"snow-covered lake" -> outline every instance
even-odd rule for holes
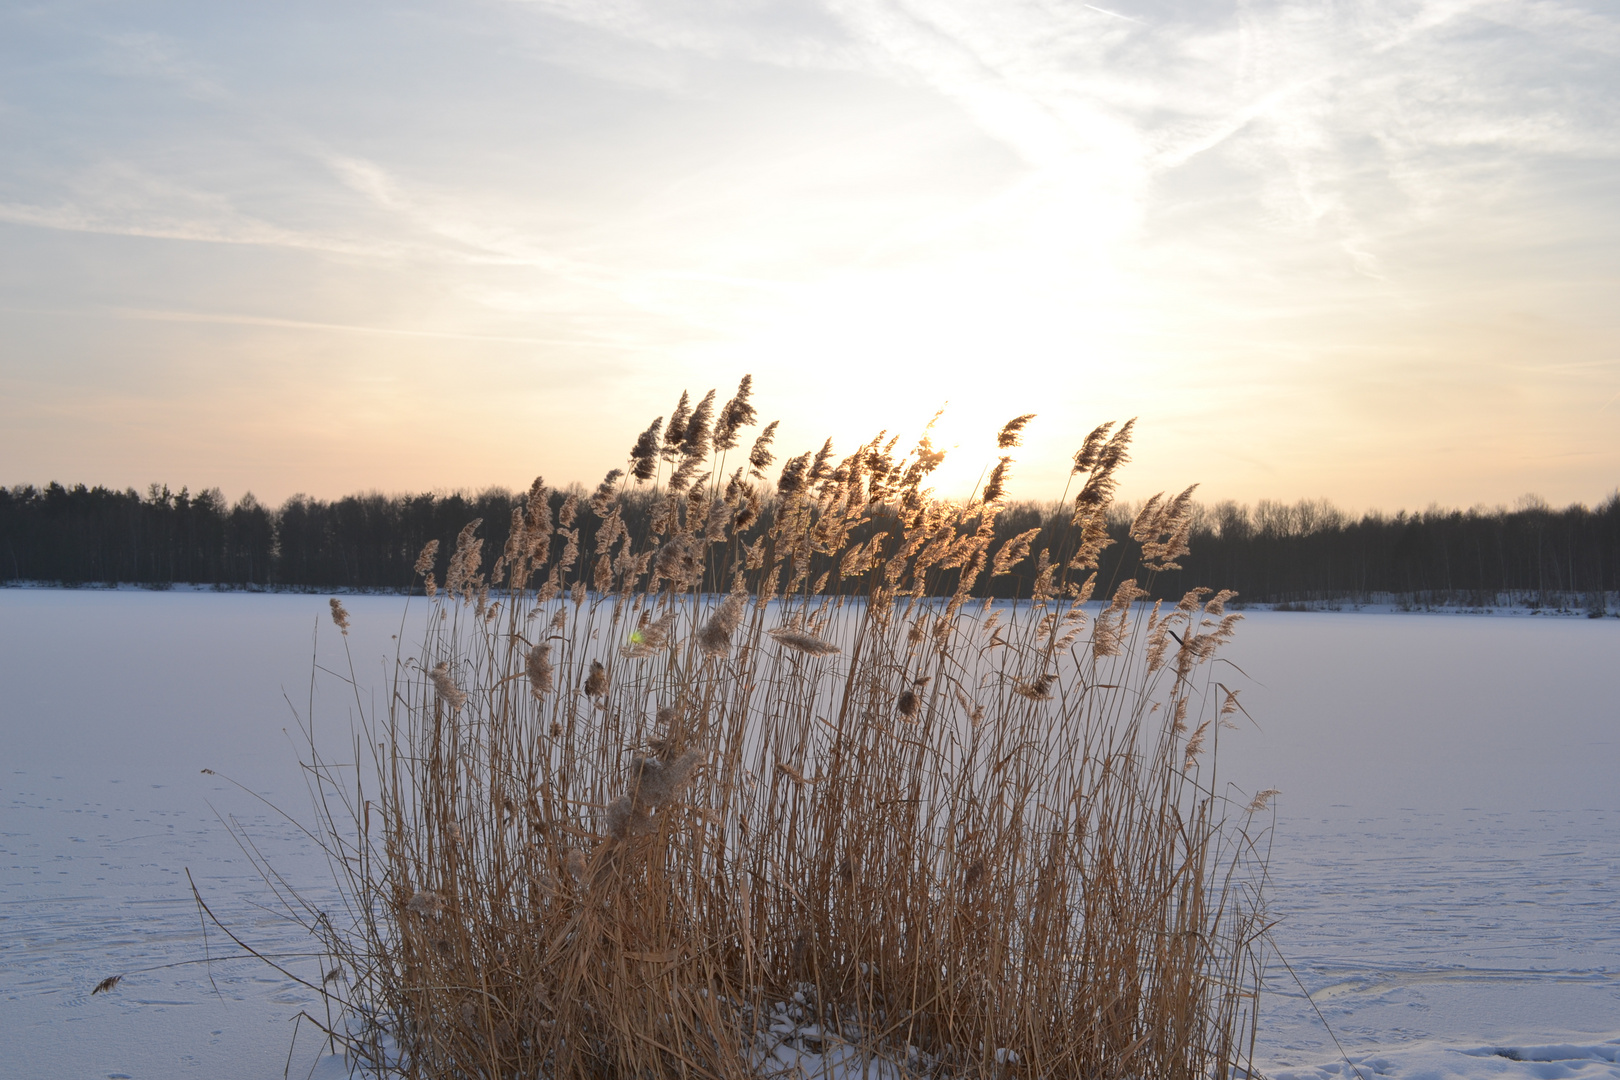
[[[1221,750],[1226,778],[1246,788],[1280,787],[1271,867],[1276,944],[1312,997],[1308,1002],[1279,962],[1270,964],[1258,1058],[1276,1079],[1351,1076],[1314,1012],[1319,1009],[1365,1077],[1620,1077],[1620,620],[1455,615],[1252,613],[1228,655],[1252,679],[1242,701],[1261,727],[1226,733]],[[286,876],[320,901],[329,872],[304,839],[257,797],[305,816],[309,800],[296,764],[297,727],[283,691],[303,708],[309,700],[313,632],[319,624],[321,662],[334,665],[342,653],[322,596],[2,589],[0,600],[0,1078],[304,1077],[321,1049],[305,1023],[294,1046],[294,1019],[315,997],[252,959],[156,968],[202,957],[205,943],[185,868],[218,912],[268,948],[297,954],[309,941],[262,905],[268,894],[220,820],[239,820]],[[363,682],[391,656],[402,600],[350,596],[351,643]],[[316,702],[327,721],[347,728],[345,702],[330,688]],[[128,973],[114,993],[89,996],[100,978]],[[214,932],[206,944],[218,956],[236,951]],[[316,976],[315,960],[290,960],[294,970]]]

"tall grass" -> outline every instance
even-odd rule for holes
[[[1031,552],[1028,533],[993,549],[992,532],[1012,458],[1003,455],[980,492],[963,504],[936,499],[924,485],[942,457],[925,436],[905,455],[881,436],[840,460],[827,449],[787,460],[773,492],[763,486],[773,424],[729,475],[722,464],[753,417],[745,386],[715,415],[712,395],[641,435],[625,481],[615,470],[590,499],[568,498],[555,521],[539,480],[487,575],[475,523],[460,534],[441,585],[432,549],[417,563],[431,599],[424,638],[398,664],[385,709],[359,709],[357,769],[309,752],[324,840],[337,865],[347,910],[314,923],[346,977],[326,982],[334,1032],[359,1059],[423,1078],[741,1077],[779,1069],[790,1056],[864,1076],[1192,1077],[1244,1075],[1256,1020],[1262,868],[1243,832],[1255,803],[1229,802],[1216,784],[1216,744],[1238,705],[1211,663],[1237,621],[1207,589],[1150,608],[1133,580],[1098,589],[1095,567],[1132,426],[1097,428],[1076,454],[1071,532],[1060,549]],[[1145,579],[1184,553],[1189,499],[1153,500],[1132,525]],[[652,482],[659,501],[648,535],[623,535],[617,509],[629,483]],[[974,597],[989,576],[1025,573],[1031,594],[1016,604]],[[594,552],[577,550],[577,515],[600,517]],[[869,541],[851,542],[852,530],[876,516],[894,523]],[[999,433],[1000,449],[1015,447],[1024,416]]]

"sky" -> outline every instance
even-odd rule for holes
[[[1006,0],[716,0],[232,4],[15,0],[0,6],[0,483],[182,484],[275,503],[289,497],[596,481],[684,390],[729,392],[749,372],[762,420],[781,419],[780,450],[854,446],[885,428],[910,441],[943,405],[941,494],[964,495],[993,458],[994,431],[1010,416],[1035,412],[1010,490],[1015,498],[1056,499],[1084,433],[1101,421],[1139,417],[1126,497],[1198,483],[1204,499],[1326,498],[1353,510],[1604,500],[1620,480],[1620,4],[1544,2],[1221,2]]]

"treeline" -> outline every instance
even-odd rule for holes
[[[1253,507],[1227,502],[1195,508],[1188,554],[1179,558],[1182,569],[1160,574],[1151,586],[1155,596],[1174,596],[1201,584],[1236,589],[1242,601],[1281,604],[1395,602],[1413,605],[1489,607],[1513,603],[1553,609],[1580,607],[1600,614],[1620,585],[1620,493],[1615,493],[1594,509],[1578,503],[1559,509],[1529,498],[1513,509],[1431,510],[1415,513],[1349,515],[1323,500],[1308,500],[1293,504],[1263,500]],[[1007,515],[1007,529],[1030,528],[1037,517],[1026,512],[1022,523],[1017,513]],[[1115,539],[1123,539],[1130,521],[1124,514],[1113,523]]]
[[[0,488],[0,580],[63,584],[214,585],[239,588],[400,589],[410,586],[416,555],[430,539],[451,540],[472,518],[486,519],[481,533],[497,552],[504,543],[511,510],[522,501],[501,488],[477,494],[391,496],[364,493],[329,502],[296,495],[277,508],[266,507],[249,494],[231,506],[215,488],[193,494],[154,485],[145,493],[55,484]]]
[[[526,498],[498,488],[476,494],[356,495],[328,502],[299,495],[272,509],[248,495],[231,505],[215,490],[174,492],[157,484],[142,493],[55,484],[0,488],[0,582],[165,586],[184,583],[236,588],[403,590],[411,585],[416,557],[428,540],[441,541],[441,565],[462,526],[481,517],[487,564],[505,545],[511,514]],[[1507,602],[1602,609],[1605,595],[1620,591],[1620,498],[1618,493],[1594,509],[1576,504],[1559,510],[1530,500],[1512,509],[1350,515],[1324,502],[1234,504],[1197,507],[1183,567],[1145,582],[1157,596],[1177,596],[1197,584],[1233,588],[1248,602],[1305,604],[1403,599],[1411,603],[1490,606]],[[1057,508],[1017,503],[997,523],[998,541],[1039,526],[1032,550],[1062,551],[1067,515]],[[1117,543],[1106,552],[1099,576],[1105,587],[1120,576],[1135,547],[1126,539],[1130,518],[1124,511],[1111,524]],[[644,492],[628,499],[622,514],[632,536],[645,536],[650,503]],[[1000,596],[1028,590],[1029,562],[1012,575],[987,580],[982,587]],[[592,551],[596,518],[582,502],[577,523],[581,550]],[[554,515],[568,493],[551,492]]]

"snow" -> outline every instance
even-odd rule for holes
[[[1620,648],[1620,624],[1610,620],[1280,613],[1251,614],[1228,655],[1255,680],[1242,699],[1265,730],[1243,732],[1222,748],[1229,779],[1245,787],[1278,786],[1270,908],[1282,920],[1273,937],[1352,1060],[1381,1063],[1396,1076],[1620,1076],[1613,1039],[1620,1031],[1620,792],[1615,782],[1620,723],[1613,674]],[[1287,971],[1275,963],[1267,971],[1272,994],[1262,1007],[1261,1059],[1272,1076],[1329,1077],[1337,1049]],[[1540,1060],[1548,1043],[1584,1047],[1563,1063]],[[1494,1055],[1499,1047],[1516,1052],[1527,1064]]]
[[[1362,1077],[1620,1077],[1620,786],[1616,782],[1618,620],[1253,611],[1228,655],[1249,679],[1241,700],[1260,726],[1222,734],[1223,779],[1247,792],[1277,786],[1271,891],[1276,944],[1312,997],[1309,1001],[1273,957],[1256,1058],[1275,1080],[1355,1076],[1315,1014],[1319,1008]],[[304,836],[267,804],[307,817],[308,797],[296,763],[298,731],[283,691],[302,709],[309,703],[311,662],[344,662],[323,596],[3,588],[0,602],[0,1003],[0,1077],[270,1077],[344,1074],[299,1011],[317,1009],[317,995],[254,959],[192,960],[238,952],[215,931],[205,939],[185,869],[218,914],[304,979],[321,977],[307,937],[286,919],[220,819],[238,820],[285,877],[318,904],[331,897],[328,869]],[[402,598],[350,595],[351,644],[362,683],[379,678],[401,627]],[[765,1051],[786,1074],[849,1069],[836,1037],[809,1038],[795,1026]],[[349,706],[328,682],[314,701],[335,736],[346,731]],[[112,993],[89,994],[104,976],[125,974]],[[871,1063],[869,1075],[900,1075]]]

